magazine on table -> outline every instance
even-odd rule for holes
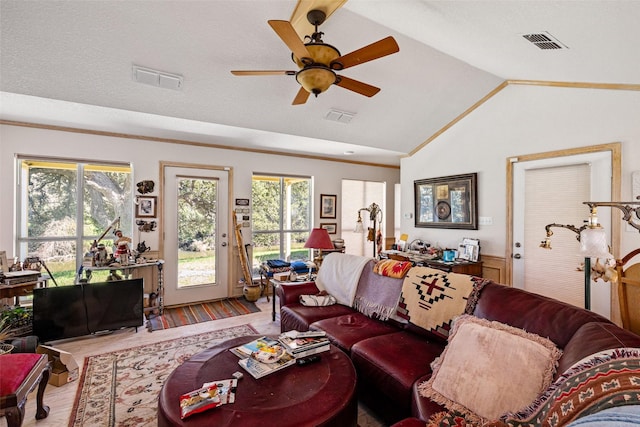
[[[287,350],[290,354],[296,358],[301,358],[324,352],[330,350],[330,343],[328,342],[324,345],[318,346],[310,349],[301,351],[291,352]]]
[[[279,340],[288,352],[297,357],[302,357],[320,352],[329,350],[330,342],[324,333],[311,334],[303,333],[299,333],[296,331],[290,331],[280,335]]]
[[[282,349],[282,352],[275,361],[268,361],[260,360],[258,354],[260,353],[255,353],[248,357],[240,359],[238,362],[240,366],[255,378],[258,379],[283,369],[296,363],[296,358],[291,355]]]
[[[230,349],[231,352],[242,358],[246,358],[250,356],[254,353],[258,352],[262,349],[270,348],[276,346],[280,346],[280,342],[276,339],[264,336],[260,337],[247,343]]]

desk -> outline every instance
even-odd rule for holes
[[[93,271],[109,271],[113,273],[117,271],[121,271],[124,279],[128,279],[135,270],[157,266],[158,272],[158,279],[155,288],[152,284],[152,292],[156,292],[157,298],[155,304],[144,308],[145,313],[151,311],[158,309],[161,315],[163,311],[164,287],[163,278],[163,268],[164,260],[159,260],[136,264],[104,266],[103,267],[91,266],[84,267],[85,274],[87,282],[90,282]]]
[[[320,354],[320,361],[304,367],[293,365],[259,379],[255,379],[238,365],[239,358],[229,349],[251,341],[259,336],[246,336],[226,341],[193,356],[173,371],[166,380],[159,394],[157,423],[158,427],[188,426],[193,427],[205,426],[252,427],[274,425],[281,427],[357,427],[356,373],[352,362],[344,352],[332,345],[329,351]],[[204,382],[230,378],[234,371],[240,371],[245,375],[238,383],[234,403],[223,405],[182,420],[180,416],[179,398],[183,394],[201,387]]]
[[[39,287],[47,287],[47,281],[49,278],[49,276],[40,276],[38,280],[34,281],[11,285],[0,284],[0,299],[7,298],[15,298],[14,305],[19,306],[19,297],[29,295],[33,293],[33,289]]]

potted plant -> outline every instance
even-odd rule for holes
[[[12,337],[27,335],[32,331],[33,310],[29,307],[25,307],[15,306],[17,307],[12,307],[0,312],[0,325],[4,325],[4,328],[12,331]]]
[[[4,341],[9,339],[13,337],[13,331],[6,321],[4,317],[0,317],[0,355],[4,354],[9,353],[13,350],[14,346],[10,344],[5,343]]]

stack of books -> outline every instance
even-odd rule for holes
[[[289,331],[280,335],[279,340],[289,354],[293,355],[295,358],[299,358],[308,356],[330,350],[330,342],[324,331],[311,331],[305,332]]]
[[[241,367],[257,379],[278,371],[296,363],[297,359],[330,350],[330,343],[324,332],[311,331],[307,332],[290,331],[282,334],[276,339],[264,336],[251,341],[245,344],[229,349],[233,353],[240,358],[238,362]]]

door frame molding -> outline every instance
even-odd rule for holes
[[[165,259],[164,253],[165,233],[164,196],[165,170],[170,167],[174,167],[192,169],[199,169],[223,171],[228,173],[227,216],[227,228],[229,236],[228,240],[232,242],[233,236],[230,234],[233,229],[232,220],[232,205],[233,183],[233,167],[179,162],[160,161],[159,168],[159,195],[157,207],[158,208],[159,246],[159,254],[161,259]],[[227,294],[232,296],[232,276],[233,254],[231,251],[227,259],[227,266],[226,266],[228,273]],[[227,246],[230,251],[230,244]]]
[[[612,143],[546,152],[515,156],[506,159],[506,192],[507,196],[506,205],[506,244],[505,249],[506,271],[506,284],[513,287],[513,182],[513,172],[514,164],[522,162],[592,153],[609,151],[611,154],[611,169],[612,173],[611,184],[611,200],[620,200],[621,192],[621,142],[614,142]],[[619,253],[621,222],[612,219],[611,224],[611,234],[612,250],[614,255]],[[588,209],[585,204],[585,219],[588,215]]]

